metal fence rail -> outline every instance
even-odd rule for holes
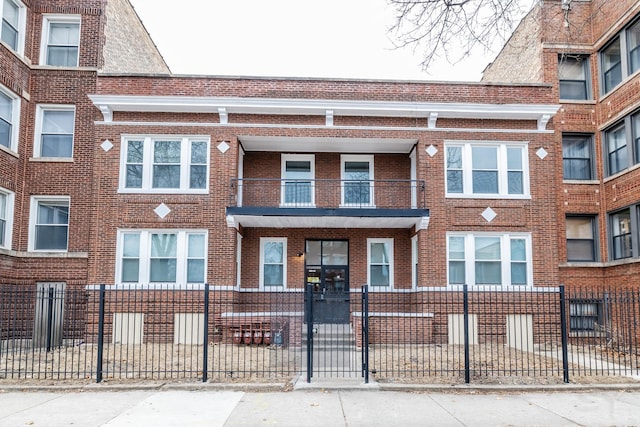
[[[278,292],[246,291],[207,286],[90,286],[81,288],[48,283],[31,288],[0,284],[0,379],[30,380],[181,379],[208,381],[231,381],[238,378],[291,378],[309,371],[306,357],[313,354],[315,373],[332,375],[325,361],[348,353],[344,345],[339,355],[325,354],[337,347],[316,333],[316,346],[309,352],[303,289]],[[636,376],[640,374],[639,328],[640,298],[638,289],[601,291],[559,288],[548,289],[531,288],[507,291],[497,288],[434,288],[403,292],[359,291],[358,297],[352,297],[347,333],[340,335],[341,341],[349,341],[348,354],[357,353],[359,362],[345,370],[380,381],[455,382],[563,382],[601,376]],[[335,326],[311,325],[331,339]]]

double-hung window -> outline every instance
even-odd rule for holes
[[[315,203],[314,184],[315,166],[314,155],[282,155],[282,187],[281,191],[282,197],[281,203],[283,206],[300,207],[312,207]]]
[[[36,140],[34,144],[34,157],[53,158],[73,158],[73,150],[75,119],[75,107],[66,105],[37,105],[36,128]]]
[[[566,216],[566,231],[567,261],[574,262],[581,262],[596,261],[596,220],[595,216]]]
[[[559,58],[559,88],[561,100],[586,100],[591,99],[590,88],[589,65],[588,56],[578,55],[561,55]]]
[[[604,93],[608,93],[619,84],[622,82],[622,62],[620,38],[616,37],[606,48],[601,51],[602,82],[604,90]]]
[[[394,258],[393,254],[394,250],[393,239],[389,238],[371,238],[367,239],[368,251],[368,284],[374,289],[392,289],[394,282]]]
[[[446,164],[446,192],[448,197],[524,198],[529,196],[529,183],[527,145],[507,143],[502,144],[480,143],[447,143],[445,160]]]
[[[621,31],[617,33],[607,45],[599,52],[601,73],[600,77],[602,94],[608,93],[615,88],[625,79],[640,70],[640,19],[637,19]]]
[[[0,39],[15,52],[22,54],[24,47],[24,40],[26,13],[26,9],[23,3],[17,0],[2,0],[0,7],[2,18],[2,26],[0,32]]]
[[[613,260],[628,258],[633,256],[633,245],[631,209],[627,208],[610,215],[610,225],[612,253]]]
[[[62,67],[77,67],[79,63],[80,28],[81,17],[78,15],[45,15],[43,25],[43,39],[41,47],[41,64]]]
[[[569,301],[570,313],[570,332],[594,332],[597,330],[596,325],[603,325],[604,321],[604,309],[602,300],[594,299],[572,299]]]
[[[29,249],[33,251],[43,251],[64,252],[68,251],[69,222],[69,217],[70,201],[69,197],[45,196],[33,196],[31,200],[31,221],[29,245]]]
[[[13,212],[14,206],[14,193],[0,188],[0,248],[11,249],[11,240],[13,223],[12,221],[14,216]]]
[[[629,27],[626,34],[626,42],[628,47],[629,63],[629,73],[631,74],[635,72],[640,69],[640,20]]]
[[[209,139],[202,137],[150,137],[128,137],[123,139],[123,144],[120,183],[120,192],[206,193],[208,187],[209,165]]]
[[[286,288],[287,266],[287,238],[260,238],[260,289]]]
[[[612,128],[605,131],[605,141],[607,153],[607,158],[608,174],[612,175],[621,171],[629,167],[629,157],[625,123],[623,122],[616,125]]]
[[[563,161],[563,178],[566,180],[589,180],[593,179],[593,152],[592,147],[593,143],[593,139],[591,135],[562,135]]]
[[[118,237],[118,281],[124,283],[205,283],[206,273],[207,232],[198,230],[121,230]]]
[[[521,234],[455,233],[449,233],[447,237],[448,283],[450,284],[527,286],[532,284],[531,255],[531,239],[529,234]]]
[[[350,207],[374,207],[374,157],[367,155],[342,155],[341,160],[342,192],[342,205]]]
[[[4,147],[15,152],[17,151],[18,133],[19,126],[18,125],[19,120],[20,102],[19,98],[12,93],[0,85],[0,146]]]

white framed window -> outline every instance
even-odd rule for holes
[[[29,251],[66,252],[68,249],[70,201],[69,196],[32,196],[30,207],[30,216]]]
[[[120,192],[131,193],[195,193],[206,194],[208,190],[209,176],[209,137],[163,136],[135,136],[133,137],[123,137],[120,180]]]
[[[315,155],[304,155],[284,154],[281,156],[282,166],[281,177],[282,177],[281,200],[281,205],[289,207],[311,207],[315,206]]]
[[[79,63],[80,29],[81,19],[81,15],[53,15],[45,14],[43,18],[40,64],[61,67],[78,67]]]
[[[467,284],[471,285],[532,286],[531,235],[526,233],[511,233],[505,234],[483,233],[447,233],[448,284],[453,285]]]
[[[368,274],[367,281],[372,289],[393,289],[394,283],[394,242],[392,238],[369,238],[367,241],[367,256]]]
[[[418,273],[419,271],[419,253],[418,236],[416,235],[411,238],[412,258],[412,288],[415,289],[418,287],[419,281]]]
[[[15,52],[22,55],[24,51],[24,44],[26,21],[26,7],[20,0],[1,0],[0,8],[2,19],[2,26],[0,32],[0,39]]]
[[[74,132],[75,124],[75,106],[71,105],[38,105],[36,108],[36,127],[34,147],[34,157],[45,158],[73,158],[73,153]]]
[[[341,155],[341,178],[342,182],[341,189],[341,193],[342,206],[349,207],[375,207],[374,196],[374,155]]]
[[[119,230],[118,234],[117,253],[116,282],[121,283],[174,283],[178,284],[193,283],[205,283],[206,278],[207,252],[207,232],[203,230],[154,230]]]
[[[15,196],[13,192],[0,188],[0,248],[11,249],[11,244],[14,213],[14,200]]]
[[[20,98],[15,95],[3,86],[0,85],[0,146],[17,153],[20,110]]]
[[[286,288],[287,268],[287,238],[260,238],[260,288],[265,290],[277,288]]]
[[[446,176],[446,197],[497,198],[530,198],[528,156],[528,145],[524,143],[449,142],[445,144],[446,154],[445,158]]]

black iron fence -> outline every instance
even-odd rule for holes
[[[347,325],[305,324],[305,295],[303,289],[278,292],[246,291],[207,286],[92,286],[81,288],[45,283],[33,289],[0,284],[0,379],[30,380],[55,379],[97,380],[114,379],[186,379],[206,381],[230,381],[241,379],[311,377],[311,370],[330,376],[338,371],[381,381],[404,381],[457,383],[468,382],[557,383],[606,376],[632,377],[640,375],[639,327],[640,295],[638,290],[595,291],[531,288],[516,290],[465,288],[433,288],[417,291],[367,292],[367,288],[352,291]],[[350,363],[348,369],[328,366],[338,359]]]

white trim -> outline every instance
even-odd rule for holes
[[[17,46],[15,50],[5,43],[0,40],[0,42],[6,46],[12,51],[19,55],[20,57],[24,57],[24,52],[26,32],[26,7],[22,1],[18,0],[8,0],[15,4],[18,8],[18,29],[17,27],[18,35]],[[0,21],[4,14],[4,3],[3,0],[0,4]]]
[[[43,14],[42,33],[40,48],[39,64],[42,66],[47,66],[59,68],[76,68],[79,66],[80,52],[81,52],[80,47],[82,36],[81,15],[59,14]],[[78,53],[75,65],[67,66],[59,66],[47,64],[47,55],[49,42],[50,24],[61,23],[78,24]]]
[[[528,142],[484,141],[451,141],[447,140],[444,147],[445,189],[445,198],[452,198],[502,199],[530,199],[530,178],[529,157],[528,152],[529,146]],[[498,179],[498,193],[473,193],[473,171],[472,152],[475,147],[486,148],[496,148],[496,155]],[[522,174],[522,180],[523,194],[508,194],[508,148],[516,148],[521,150]],[[461,148],[462,193],[449,193],[448,188],[448,173],[447,163],[448,157],[447,153],[449,148],[457,148]]]
[[[194,285],[200,284],[187,282],[188,242],[188,235],[204,235],[204,283],[206,283],[208,268],[208,231],[204,229],[118,229],[117,234],[115,280],[115,284],[126,285],[138,285],[146,283],[156,285],[164,283],[165,282],[150,282],[150,271],[151,249],[152,241],[151,236],[154,234],[176,234],[176,283],[166,283],[172,286],[181,284]],[[122,282],[122,265],[125,235],[137,235],[139,236],[139,250],[138,257],[139,261],[138,276],[138,281],[134,282]]]
[[[36,108],[35,127],[34,138],[33,157],[43,159],[73,159],[73,155],[75,143],[75,135],[76,109],[75,105],[61,104],[37,104]],[[42,136],[43,116],[45,111],[56,111],[73,112],[73,129],[71,134],[72,138],[71,145],[71,157],[44,157],[41,155],[42,145]]]
[[[411,198],[412,202],[411,203],[412,208],[415,209],[418,207],[418,198],[419,194],[417,186],[418,186],[417,175],[417,149],[413,149],[409,155],[410,161],[410,178],[412,183]]]
[[[28,252],[39,252],[43,253],[47,252],[54,253],[64,253],[68,252],[70,231],[71,213],[71,200],[70,196],[60,196],[38,195],[31,196],[30,202],[29,227]],[[38,207],[41,202],[67,204],[69,210],[68,212],[67,235],[67,248],[63,250],[47,250],[35,249],[35,234],[38,212]]]
[[[208,194],[210,186],[211,157],[210,153],[211,145],[209,136],[179,135],[122,135],[121,140],[119,184],[118,193],[129,194]],[[180,188],[153,188],[153,142],[163,140],[180,141]],[[205,188],[189,189],[190,182],[191,150],[193,142],[203,142],[207,144],[206,155],[206,177]],[[142,179],[141,188],[126,188],[128,143],[134,141],[141,141],[143,145]]]
[[[236,288],[240,288],[241,284],[242,260],[242,241],[243,237],[241,233],[236,233]]]
[[[4,86],[0,84],[0,93],[1,93],[10,99],[11,105],[11,133],[8,147],[0,146],[3,149],[9,150],[11,153],[18,154],[18,149],[20,126],[21,100],[19,96],[14,93]]]
[[[218,97],[160,96],[99,95],[88,96],[101,111],[103,106],[109,107],[107,111],[217,113],[219,108],[225,108],[228,114],[250,114],[311,115],[326,116],[328,110],[333,111],[333,116],[360,116],[430,118],[436,112],[438,118],[494,119],[501,120],[531,120],[540,121],[546,116],[553,116],[561,106],[546,104],[491,104],[469,103],[440,103],[385,101],[298,99],[262,98]]]
[[[281,207],[315,207],[315,154],[281,154],[281,174],[282,184],[280,189],[281,193],[281,199],[280,203]],[[285,183],[286,175],[286,161],[308,161],[310,164],[310,178],[311,184],[310,193],[311,199],[309,203],[286,203],[285,199],[286,193]]]
[[[5,210],[4,214],[5,226],[4,244],[0,240],[0,248],[4,249],[11,250],[12,246],[12,242],[13,222],[15,215],[15,193],[3,188],[0,188],[0,195],[5,196]],[[0,216],[2,213],[0,211]]]
[[[448,287],[463,286],[460,284],[451,284],[449,277],[450,272],[449,265],[450,260],[449,257],[450,252],[449,243],[451,237],[459,237],[464,238],[464,259],[455,259],[465,263],[465,281],[471,288],[486,287],[494,289],[498,289],[510,287],[517,289],[527,289],[533,286],[533,271],[532,244],[531,233],[513,232],[447,232],[446,240],[447,281]],[[494,237],[499,239],[500,247],[501,284],[489,284],[475,285],[475,237]],[[512,286],[511,279],[511,239],[521,239],[525,241],[526,284],[522,285],[516,284]]]
[[[341,155],[340,158],[341,163],[340,167],[341,173],[341,194],[340,207],[356,207],[375,208],[375,204],[374,181],[375,177],[374,170],[374,155]],[[369,166],[369,191],[370,191],[368,204],[356,203],[346,203],[344,189],[345,183],[348,182],[345,175],[345,162],[368,162]]]
[[[431,318],[435,317],[434,313],[427,312],[423,313],[413,312],[369,312],[367,317],[386,317],[409,318]],[[350,314],[354,317],[362,317],[364,313],[360,312],[353,312]]]
[[[259,264],[259,286],[260,290],[268,291],[269,290],[282,290],[287,288],[287,264],[288,260],[287,251],[287,238],[273,237],[260,237]],[[282,286],[265,286],[264,279],[264,247],[266,243],[272,243],[270,242],[282,243],[283,259],[283,282]]]
[[[376,292],[380,291],[382,292],[394,290],[394,238],[367,238],[367,282],[369,285],[369,292]],[[387,251],[389,271],[389,286],[377,286],[371,285],[371,244],[380,243],[387,245]]]
[[[418,271],[418,263],[420,258],[419,253],[418,238],[417,234],[411,237],[411,259],[412,265],[411,269],[412,279],[412,290],[418,289],[418,281],[417,277]]]

